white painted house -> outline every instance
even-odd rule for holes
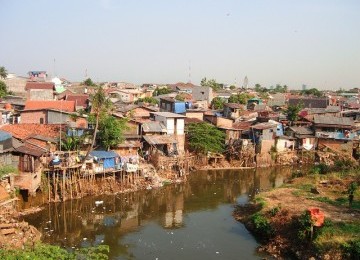
[[[178,143],[178,148],[180,153],[184,152],[185,135],[184,132],[185,125],[184,120],[186,116],[174,113],[168,112],[150,112],[150,117],[157,121],[162,122],[166,127],[168,136],[169,135],[173,135],[175,136]]]

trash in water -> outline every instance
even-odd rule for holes
[[[96,206],[104,204],[103,203],[103,201],[95,201],[95,204]]]

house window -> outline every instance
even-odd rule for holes
[[[44,124],[44,118],[40,118],[40,124]]]

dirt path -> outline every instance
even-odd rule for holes
[[[281,205],[281,208],[289,211],[290,215],[299,215],[309,208],[314,207],[320,208],[324,213],[326,218],[329,218],[335,221],[347,221],[356,220],[360,219],[360,214],[358,211],[352,210],[344,206],[334,206],[330,204],[301,197],[294,195],[294,193],[299,189],[291,188],[280,188],[267,192],[261,193],[261,197],[263,197],[266,202],[266,208],[270,209]],[[316,196],[322,196],[320,195],[313,195]]]

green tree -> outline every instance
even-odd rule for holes
[[[320,97],[324,94],[323,93],[317,89],[316,88],[312,88],[310,89],[302,90],[300,93],[303,95],[313,96]]]
[[[0,66],[0,78],[5,79],[6,78],[8,74],[7,71],[4,66]]]
[[[219,109],[223,109],[225,101],[223,98],[219,97],[215,97],[211,102],[211,108],[214,109],[218,110]]]
[[[299,112],[301,111],[302,107],[301,103],[296,105],[292,105],[288,106],[287,110],[285,112],[289,121],[293,122],[299,119]]]
[[[263,89],[260,84],[257,83],[257,85],[256,83],[254,88],[256,92],[262,92],[262,88]]]
[[[18,173],[18,169],[11,165],[0,165],[0,179],[4,176],[11,173],[17,174]]]
[[[8,93],[7,87],[5,83],[6,82],[4,82],[0,80],[0,98],[5,96],[8,95],[9,91]]]
[[[353,201],[354,197],[354,193],[355,193],[358,187],[357,183],[356,182],[352,182],[352,184],[351,182],[348,188],[348,192],[347,190],[348,194],[349,206],[351,209]]]
[[[82,138],[75,136],[70,136],[66,135],[64,139],[63,137],[61,144],[62,150],[69,151],[74,151],[79,149],[80,147],[81,141],[82,143]]]
[[[90,79],[92,78],[86,78],[88,79],[84,80],[83,84],[86,86],[95,86],[96,84]]]
[[[112,104],[111,102],[105,94],[105,93],[102,87],[98,87],[97,91],[96,92],[92,97],[91,117],[89,117],[89,121],[92,118],[95,124],[94,132],[93,134],[93,138],[90,147],[89,147],[85,157],[84,158],[84,162],[91,151],[92,151],[95,143],[99,125],[101,118],[108,116],[109,113],[112,108]]]
[[[264,87],[263,88],[260,84],[256,83],[258,84],[255,84],[254,90],[259,93],[264,93],[268,92],[268,89]]]
[[[239,93],[235,95],[231,95],[228,100],[229,104],[230,103],[247,104],[248,99],[252,98],[253,96],[247,93]]]
[[[185,101],[185,99],[184,94],[183,96],[180,92],[180,94],[177,94],[175,98],[175,100],[181,101]]]
[[[108,150],[112,147],[114,147],[121,143],[124,139],[123,137],[124,129],[125,131],[127,129],[126,124],[127,120],[125,119],[117,119],[114,117],[110,115],[102,117],[99,123],[99,133],[98,133],[100,141],[103,147],[107,149]]]
[[[225,143],[225,134],[214,126],[210,124],[206,123],[193,123],[188,125],[187,130],[187,136],[189,144],[190,149],[198,153],[202,154],[206,154],[210,152],[222,153],[224,151]]]
[[[147,103],[155,105],[159,103],[157,99],[153,97],[146,97],[144,98],[140,98],[136,101],[133,103],[137,104],[142,103]]]
[[[153,95],[153,96],[157,96],[171,93],[173,92],[173,90],[167,87],[165,88],[160,88],[158,87],[154,90]]]
[[[217,91],[223,88],[223,84],[219,83],[217,83],[215,79],[206,80],[208,79],[205,76],[201,81],[200,85],[203,86],[211,87],[214,91]]]
[[[235,85],[231,85],[230,88],[230,90],[233,90],[237,87]]]

